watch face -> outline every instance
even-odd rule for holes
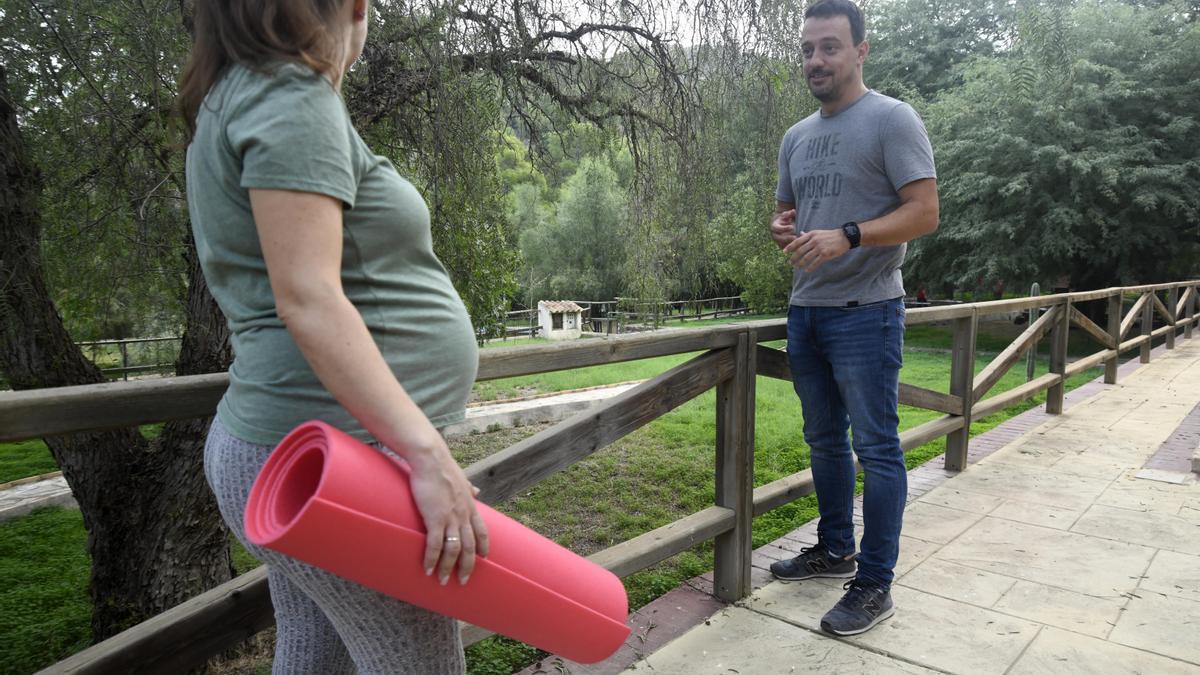
[[[861,239],[860,230],[856,222],[848,222],[843,225],[842,228],[847,238],[850,242],[851,248],[855,248],[859,246]]]

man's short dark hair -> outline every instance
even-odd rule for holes
[[[850,23],[851,34],[854,45],[862,43],[865,38],[865,25],[862,13],[856,5],[850,0],[819,0],[807,8],[804,14],[804,19],[815,18],[830,18],[841,15],[846,17]]]

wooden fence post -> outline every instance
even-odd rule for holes
[[[1178,314],[1176,310],[1178,299],[1178,290],[1175,286],[1168,290],[1166,307],[1171,318],[1170,323],[1171,330],[1166,333],[1166,348],[1170,350],[1175,348],[1175,341],[1178,322]]]
[[[973,403],[973,382],[975,371],[975,355],[978,318],[976,313],[972,312],[971,316],[954,319],[950,394],[961,397],[963,402],[962,416],[964,424],[962,428],[949,434],[947,438],[944,465],[947,470],[960,471],[966,469]]]
[[[733,601],[743,598],[751,592],[750,580],[752,543],[754,424],[756,335],[753,330],[739,334],[735,354],[736,367],[732,377],[718,384],[716,410],[716,505],[735,510],[735,524],[733,529],[716,537],[714,551],[714,593],[720,600]]]
[[[1116,384],[1118,379],[1118,373],[1120,362],[1120,351],[1119,346],[1122,340],[1120,332],[1124,299],[1122,291],[1118,291],[1109,297],[1107,309],[1108,319],[1108,332],[1116,344],[1116,355],[1105,363],[1105,371],[1104,380],[1105,384]]]
[[[1184,332],[1185,339],[1191,339],[1192,337],[1194,320],[1195,314],[1194,310],[1196,302],[1197,286],[1189,286],[1185,292],[1187,294],[1184,309],[1184,313],[1186,320]]]
[[[1050,336],[1050,372],[1064,377],[1047,390],[1046,409],[1047,414],[1062,414],[1065,388],[1065,373],[1070,319],[1071,303],[1068,298],[1059,308],[1061,313],[1054,323]]]
[[[1145,364],[1151,362],[1151,352],[1152,340],[1149,339],[1152,332],[1153,324],[1153,314],[1154,310],[1153,297],[1148,297],[1143,308],[1141,320],[1141,334],[1148,339],[1141,345],[1140,352],[1140,363]],[[1148,291],[1147,295],[1154,296],[1154,291]]]

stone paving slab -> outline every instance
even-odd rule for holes
[[[877,673],[882,675],[932,673],[929,669],[822,637],[812,632],[740,607],[729,607],[718,612],[704,624],[634,666],[627,672],[687,675],[718,675],[772,673]]]
[[[1115,643],[1157,653],[1190,663],[1200,668],[1200,606],[1196,602],[1142,590],[1133,596],[1108,639]]]
[[[1097,675],[1196,675],[1197,669],[1192,665],[1149,652],[1139,650],[1071,632],[1047,627],[1038,636],[1010,671],[1010,675]]]

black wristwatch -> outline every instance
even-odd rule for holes
[[[858,248],[861,243],[861,232],[857,223],[853,221],[842,224],[841,228],[849,242],[851,249]]]

